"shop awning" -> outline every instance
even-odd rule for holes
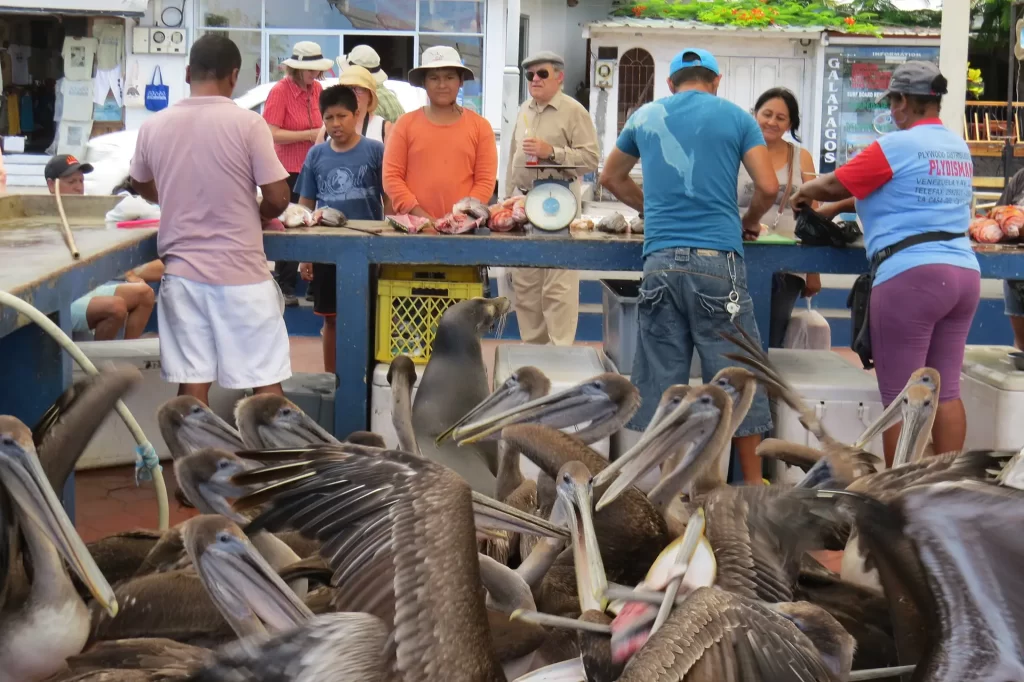
[[[13,2],[0,8],[0,13],[34,12],[78,14],[92,15],[99,14],[109,14],[121,16],[141,16],[145,13],[149,0],[15,0]]]

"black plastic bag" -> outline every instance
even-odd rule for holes
[[[869,323],[870,309],[870,300],[874,276],[874,271],[860,275],[856,280],[848,297],[847,306],[850,310],[851,320],[851,338],[850,347],[859,357],[865,370],[871,370],[874,366]]]
[[[821,246],[846,247],[852,244],[861,236],[861,232],[857,224],[846,221],[839,225],[819,214],[809,207],[805,206],[798,213],[796,222],[795,235],[803,244],[813,246]]]

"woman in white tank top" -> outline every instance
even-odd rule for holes
[[[350,87],[356,95],[359,106],[357,113],[357,129],[363,137],[384,143],[389,132],[392,124],[382,117],[375,113],[378,106],[378,99],[376,93],[376,82],[372,74],[363,67],[356,65],[349,65],[342,73],[337,84]],[[317,143],[323,142],[326,138],[326,128],[323,127],[317,139]]]
[[[795,221],[789,201],[803,183],[814,179],[816,175],[813,159],[808,151],[783,139],[788,131],[798,143],[799,112],[797,100],[792,92],[784,88],[772,88],[763,93],[756,102],[754,115],[761,129],[778,176],[779,192],[774,205],[761,220],[776,234],[791,238],[795,236]],[[781,348],[796,300],[801,296],[810,297],[821,291],[820,276],[814,272],[803,275],[790,273],[776,273],[773,280],[769,337],[769,347]],[[753,198],[755,184],[741,164],[738,181],[738,205],[742,214]]]

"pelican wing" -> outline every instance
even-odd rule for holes
[[[481,591],[471,490],[465,480],[449,469],[425,459],[394,450],[367,454],[350,448],[326,446],[320,451],[328,456],[294,466],[279,467],[283,479],[236,502],[236,509],[269,499],[268,509],[252,522],[246,532],[294,527],[322,542],[321,554],[334,570],[333,582],[338,588],[335,604],[340,610],[361,611],[379,616],[393,630],[395,671],[400,679],[426,682],[453,679],[464,674],[464,679],[500,679],[501,670],[493,655]],[[237,475],[234,480],[242,485],[255,476],[266,481],[267,473],[259,471]]]
[[[271,636],[255,636],[224,646],[216,653],[214,662],[190,678],[194,682],[221,682],[239,680],[250,682],[278,682],[282,680],[330,680],[334,682],[378,682],[385,679],[383,663],[387,629],[379,619],[365,613],[334,613],[317,617],[294,629]]]
[[[141,373],[131,366],[102,372],[75,383],[49,408],[33,431],[33,438],[41,465],[53,489],[58,492],[62,491],[65,482],[94,435],[120,399],[141,380]]]
[[[893,504],[904,517],[904,531],[915,543],[937,605],[941,633],[937,651],[919,664],[927,665],[929,679],[971,681],[1020,678],[1024,672],[1024,582],[1019,569],[1024,563],[1024,540],[1020,532],[1024,519],[1024,491],[979,481],[963,480],[911,487],[898,496]]]
[[[97,643],[88,651],[66,659],[67,672],[60,673],[47,682],[71,682],[88,673],[98,673],[108,670],[112,680],[125,679],[114,676],[115,671],[123,676],[126,670],[151,671],[153,676],[145,679],[161,680],[160,674],[166,675],[166,679],[174,679],[173,674],[183,679],[192,671],[212,662],[213,653],[206,649],[161,638],[141,638]],[[97,675],[84,679],[102,681],[104,677]]]
[[[877,500],[888,501],[911,485],[923,485],[949,481],[958,481],[967,479],[980,480],[994,480],[1006,462],[1017,453],[1010,451],[986,451],[981,450],[939,455],[920,460],[865,476],[850,484],[847,490],[867,493]]]
[[[744,680],[771,680],[775,682],[830,682],[835,679],[823,662],[810,640],[790,621],[753,600],[714,588],[700,588],[674,609],[665,623],[632,658],[625,668],[618,682],[740,682]]]

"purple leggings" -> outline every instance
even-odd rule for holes
[[[939,371],[941,381],[940,402],[960,399],[960,375],[968,333],[980,298],[980,274],[976,271],[949,265],[936,264],[914,267],[874,287],[870,298],[870,332],[877,379],[883,404],[887,406],[899,395],[914,371],[926,366]]]

